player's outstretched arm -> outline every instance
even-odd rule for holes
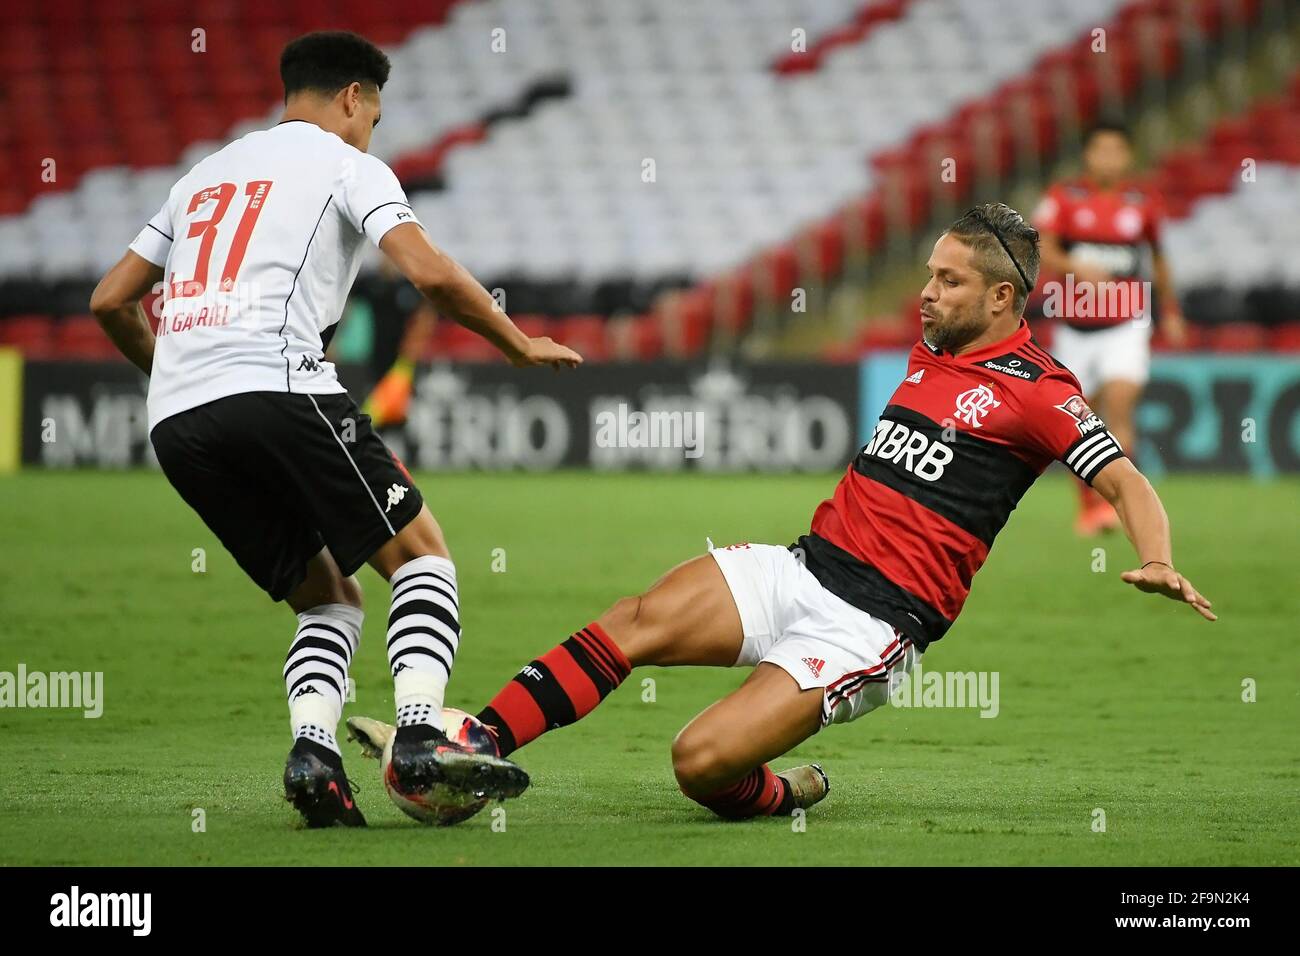
[[[1160,499],[1145,477],[1137,470],[1128,458],[1118,458],[1103,467],[1093,480],[1093,487],[1114,506],[1142,564],[1140,568],[1123,572],[1120,579],[1144,592],[1156,593],[1187,603],[1210,622],[1218,619],[1211,609],[1212,605],[1173,567],[1169,523]]]
[[[550,365],[556,368],[578,366],[583,361],[579,354],[547,337],[530,338],[517,327],[502,310],[498,309],[492,296],[459,264],[432,244],[424,230],[417,223],[404,223],[389,230],[380,241],[380,248],[408,280],[433,303],[440,313],[482,336],[495,346],[517,367]]]
[[[129,249],[120,261],[112,267],[101,280],[92,294],[89,307],[114,344],[125,357],[147,374],[151,371],[155,340],[150,324],[140,307],[140,302],[163,277],[163,270]]]

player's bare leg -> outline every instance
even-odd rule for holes
[[[641,595],[622,598],[598,618],[596,624],[607,632],[632,666],[675,666],[684,665],[731,666],[740,654],[743,638],[741,620],[728,585],[716,561],[708,554],[685,561],[672,569]]]
[[[520,795],[528,785],[527,773],[508,760],[471,752],[447,740],[442,723],[444,695],[459,644],[460,630],[456,574],[441,529],[426,505],[407,525],[375,552],[368,563],[393,586],[386,641],[388,658],[394,680],[397,729],[388,770],[389,784],[409,796],[417,796],[438,783],[500,799]]]
[[[620,599],[600,617],[521,669],[477,716],[496,733],[501,754],[508,754],[550,730],[571,724],[588,714],[623,681],[634,666],[731,665],[738,659],[744,639],[740,617],[724,577],[713,557],[705,555],[676,566],[642,595]]]
[[[1142,393],[1142,386],[1136,382],[1120,379],[1115,379],[1103,383],[1099,388],[1097,399],[1100,409],[1099,413],[1107,423],[1110,431],[1131,458],[1136,458],[1136,432],[1135,419],[1136,409]]]
[[[395,573],[406,564],[423,556],[434,556],[450,561],[450,554],[440,526],[425,504],[414,519],[375,552],[369,560],[370,566],[386,580],[390,581]]]
[[[424,355],[437,323],[437,311],[423,301],[407,319],[396,357],[362,404],[362,411],[370,416],[374,427],[378,429],[400,425],[406,421],[413,393],[413,382],[416,366]],[[398,278],[399,274],[386,257],[381,262],[381,272],[390,279]]]
[[[824,692],[821,688],[803,689],[784,669],[772,663],[759,663],[742,686],[698,715],[679,733],[672,746],[673,769],[683,794],[722,816],[735,819],[764,815],[787,814],[796,807],[808,807],[828,793],[828,780],[816,764],[775,775],[766,762],[784,754],[820,730]]]
[[[295,744],[287,757],[284,774],[285,797],[301,814],[309,827],[364,826],[366,821],[354,801],[335,736],[348,678],[346,673],[359,643],[362,618],[362,593],[356,578],[343,575],[327,547],[308,560],[305,578],[285,599],[298,617],[299,624],[287,656],[284,672]]]
[[[327,547],[307,561],[306,575],[302,583],[286,597],[286,603],[298,615],[314,607],[327,604],[340,604],[362,609],[362,591],[355,576],[344,576]]]

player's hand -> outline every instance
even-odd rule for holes
[[[530,338],[527,349],[512,359],[512,364],[517,367],[526,367],[548,365],[554,368],[575,368],[584,362],[578,353],[567,347],[555,342],[550,337],[543,337]]]
[[[1183,348],[1187,344],[1188,334],[1186,321],[1180,310],[1169,310],[1162,315],[1159,325],[1159,330],[1170,345],[1176,348]]]
[[[1190,605],[1208,621],[1214,621],[1218,618],[1211,610],[1211,602],[1198,593],[1188,580],[1170,566],[1160,562],[1153,562],[1140,569],[1127,571],[1121,573],[1121,579],[1126,583],[1132,584],[1143,592],[1161,594],[1172,599],[1181,601]]]

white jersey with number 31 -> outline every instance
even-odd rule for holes
[[[164,269],[165,292],[148,392],[149,429],[171,415],[228,395],[257,391],[317,394],[344,392],[331,363],[323,361],[322,332],[338,322],[360,265],[364,237],[377,244],[393,226],[416,220],[404,191],[389,166],[312,123],[291,121],[246,135],[202,160],[173,186],[166,203],[129,246],[135,253]]]

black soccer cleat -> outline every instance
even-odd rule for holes
[[[479,752],[448,739],[445,734],[426,724],[397,728],[387,773],[387,783],[400,793],[411,795],[426,794],[437,784],[488,799],[503,800],[521,795],[529,785],[529,775],[515,763],[493,754]]]
[[[284,775],[285,799],[297,809],[310,829],[334,826],[364,827],[366,823],[364,816],[356,806],[351,786],[344,772],[341,757],[326,747],[308,739],[299,737],[295,742],[286,760]]]

